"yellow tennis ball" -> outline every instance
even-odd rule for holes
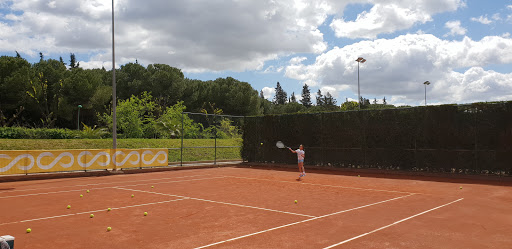
[[[146,212],[144,212],[144,216],[147,216],[149,214]]]
[[[459,188],[462,189],[462,186]]]
[[[90,218],[94,218],[94,214],[92,214],[91,213]]]
[[[295,199],[295,203],[298,203],[297,199],[296,201]]]
[[[154,188],[154,186],[151,186],[151,188]]]
[[[261,147],[263,144],[264,143],[260,143]]]
[[[86,193],[89,193],[91,191],[87,190]]]
[[[68,204],[67,209],[70,209],[71,207],[71,205],[69,205]]]
[[[80,195],[81,199],[83,196],[81,193]]]
[[[107,227],[107,231],[111,231],[113,229],[111,227]]]
[[[26,233],[31,233],[32,229],[31,231],[31,228],[27,228],[26,231]]]
[[[107,211],[111,211],[111,208],[108,208]]]
[[[134,194],[132,194],[131,196],[133,199],[134,195]]]

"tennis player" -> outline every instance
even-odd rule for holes
[[[305,170],[303,165],[305,156],[305,153],[303,145],[301,144],[297,150],[292,150],[290,147],[289,149],[292,153],[296,153],[298,158],[298,165],[300,174],[299,178],[304,176],[306,175]]]

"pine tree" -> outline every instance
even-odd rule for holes
[[[276,91],[276,93],[274,99],[274,104],[278,105],[282,105],[286,104],[287,100],[287,94],[282,88],[279,82],[277,82]]]
[[[387,104],[386,99],[384,96],[383,101],[383,105],[386,105]]]
[[[297,103],[296,96],[295,98],[295,94],[293,91],[292,94],[290,98],[290,101],[288,102],[293,103]]]
[[[16,58],[21,58],[21,55],[17,52],[19,51],[15,51],[16,53]]]
[[[337,102],[329,92],[327,92],[327,93],[323,98],[323,105],[328,106],[336,106]]]
[[[324,104],[323,99],[324,101],[323,96],[320,89],[319,89],[317,93],[316,100],[316,105],[319,106],[323,106]]]
[[[262,99],[265,99],[264,94],[262,90],[260,90],[260,95],[258,96]]]
[[[44,56],[42,52],[39,53],[40,57],[40,61],[43,61],[44,60]]]
[[[77,67],[76,62],[76,58],[74,54],[72,53],[70,53],[70,68],[74,68]]]
[[[300,101],[302,105],[306,107],[310,107],[312,106],[310,90],[308,85],[306,84],[304,84],[302,91],[302,95],[301,93],[302,99]]]

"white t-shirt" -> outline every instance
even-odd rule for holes
[[[295,152],[297,153],[298,160],[304,160],[305,156],[305,154],[304,150],[297,149]]]

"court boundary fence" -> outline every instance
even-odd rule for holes
[[[277,149],[275,145],[276,141],[281,140],[287,145],[296,148],[301,144],[305,145],[306,156],[305,165],[347,168],[368,168],[433,172],[472,174],[488,174],[508,176],[512,175],[512,101],[492,103],[476,103],[465,105],[448,105],[357,111],[275,115],[247,118],[245,122],[242,155],[243,161],[262,163],[277,163],[296,164],[296,156],[287,150]]]

